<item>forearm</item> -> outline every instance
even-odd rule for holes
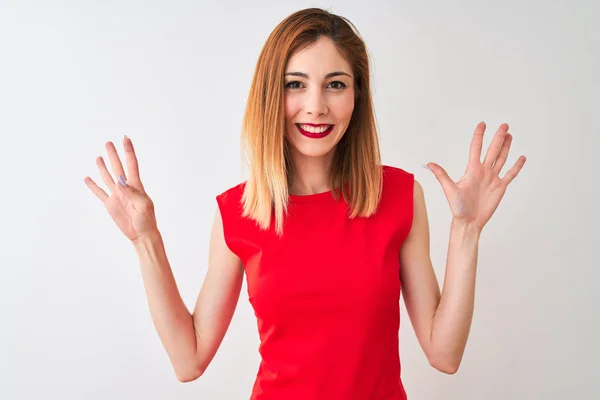
[[[179,380],[188,380],[193,379],[197,373],[195,357],[197,347],[196,334],[192,317],[181,297],[165,252],[162,236],[158,233],[145,237],[133,243],[139,257],[143,281],[152,319],[162,343],[166,350]]]
[[[443,369],[453,372],[457,369],[461,361],[467,341],[473,316],[478,247],[481,230],[471,225],[453,221],[451,228],[445,277],[441,298],[432,322],[431,340],[435,362],[439,364]]]

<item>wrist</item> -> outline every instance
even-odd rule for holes
[[[451,225],[451,230],[454,231],[459,232],[463,235],[474,236],[479,237],[482,231],[482,227],[477,226],[474,222],[453,218]]]
[[[137,237],[136,239],[132,240],[133,245],[138,249],[150,246],[154,244],[162,242],[162,236],[158,230],[152,230],[154,231],[149,231]]]

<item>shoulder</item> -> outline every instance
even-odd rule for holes
[[[419,182],[415,179],[414,174],[401,168],[387,165],[383,165],[383,192],[397,200],[401,198],[404,204],[411,203],[411,207],[424,207],[424,192],[422,187]]]
[[[388,165],[382,165],[383,183],[384,187],[389,186],[397,187],[399,185],[403,188],[412,187],[415,181],[414,178],[414,174],[405,170],[401,168]]]
[[[416,202],[423,198],[423,189],[419,182],[415,179],[414,174],[401,168],[388,165],[383,165],[382,168],[383,170],[384,182],[390,183],[394,185],[400,184],[404,188],[410,188]]]
[[[410,210],[412,207],[413,194],[415,182],[413,174],[401,168],[388,165],[382,165],[382,185],[381,200],[385,208],[386,204],[394,210],[400,209],[405,210]]]
[[[400,177],[401,178],[410,179],[414,177],[412,173],[405,170],[401,168],[389,165],[382,165],[382,169],[384,176]]]
[[[229,199],[238,197],[241,199],[242,194],[243,194],[246,183],[246,181],[245,181],[236,185],[225,190],[216,196],[217,198],[224,199]]]
[[[242,205],[242,200],[245,187],[246,183],[245,181],[227,189],[216,196],[217,203],[221,214],[229,214],[236,215],[241,213]]]

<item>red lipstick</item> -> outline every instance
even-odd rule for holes
[[[325,137],[331,133],[334,127],[334,125],[326,124],[315,124],[308,123],[304,124],[296,124],[296,126],[299,132],[303,135],[310,138],[314,138],[316,139]],[[314,127],[324,127],[324,126],[328,127],[325,131],[321,132],[310,132],[305,130],[301,128],[301,125],[304,125]]]

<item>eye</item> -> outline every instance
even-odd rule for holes
[[[330,83],[330,87],[331,85],[333,89],[342,89],[346,88],[346,84],[340,81],[334,81]]]
[[[288,89],[298,89],[301,87],[301,83],[298,81],[291,81],[286,84],[285,83],[285,88]]]

